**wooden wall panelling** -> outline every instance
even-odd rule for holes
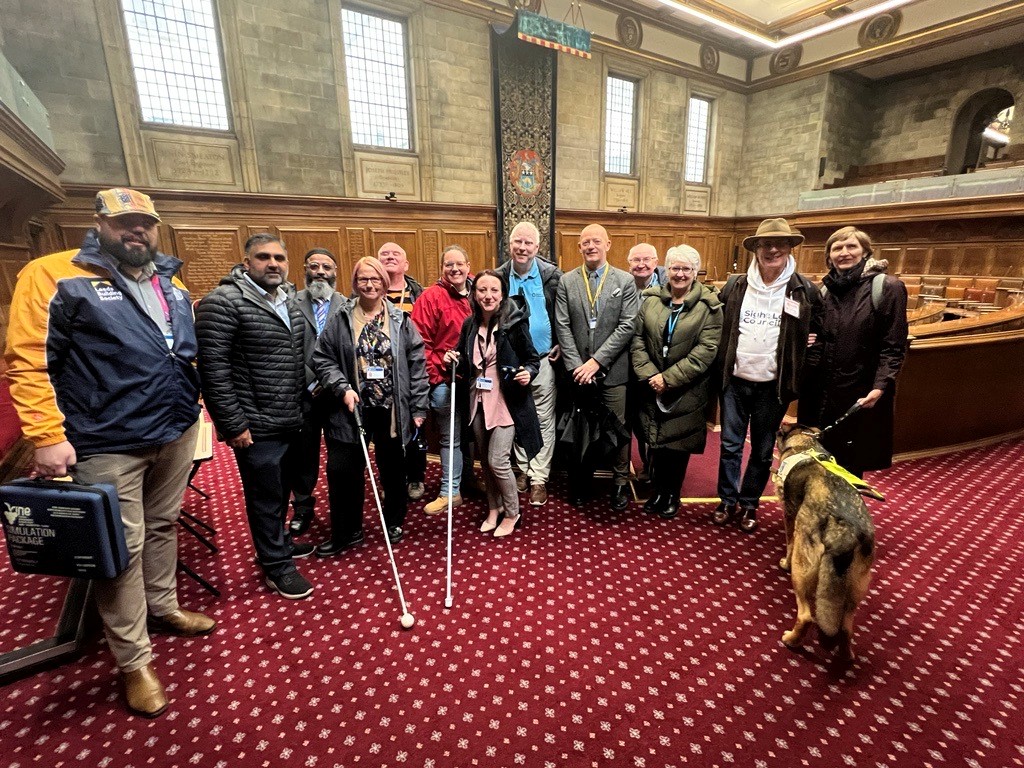
[[[929,249],[926,247],[904,247],[902,257],[895,271],[907,274],[927,274],[927,268],[929,261]]]
[[[931,255],[927,270],[929,274],[943,274],[945,275],[957,273],[956,265],[959,257],[962,251],[962,246],[936,246],[931,249]]]
[[[483,269],[494,268],[496,264],[496,260],[493,231],[473,230],[451,227],[441,229],[441,249],[453,244],[461,246],[469,254],[471,271],[475,274]],[[438,265],[440,262],[440,248],[438,254]]]
[[[989,274],[1000,277],[1024,277],[1024,243],[1000,243],[996,246],[993,261],[992,270]]]
[[[173,246],[173,254],[183,261],[182,278],[188,288],[193,299],[199,299],[218,285],[220,280],[227,275],[235,265],[242,261],[244,238],[241,227],[205,227],[176,226],[168,228]]]
[[[579,251],[579,231],[573,232],[559,231],[556,235],[558,239],[558,265],[563,272],[567,272],[574,268],[581,266],[583,262],[582,257]]]
[[[654,246],[658,254],[659,264],[664,266],[666,252],[672,247],[679,244],[673,236],[667,235],[656,234],[652,232],[648,232],[639,237],[637,242],[649,243]]]
[[[978,245],[965,244],[962,250],[962,254],[957,272],[962,275],[984,275],[989,273],[994,248],[991,244]]]
[[[1024,377],[1024,330],[970,336],[924,339],[912,342],[898,382],[895,409],[894,451],[901,458],[939,452],[950,447],[1024,433],[1024,398],[1020,398],[1020,387]],[[936,404],[957,402],[956,419],[936,419]]]
[[[421,229],[421,247],[418,254],[418,273],[412,274],[425,288],[436,283],[441,273],[441,234],[437,229]]]
[[[304,255],[313,248],[325,248],[333,253],[338,260],[338,268],[336,289],[347,296],[350,286],[350,279],[352,271],[352,263],[346,259],[342,251],[340,232],[337,227],[327,228],[305,228],[279,227],[279,235],[286,244],[289,258],[289,280],[300,289],[305,287]]]
[[[375,254],[375,251],[371,251],[369,240],[369,230],[365,227],[351,226],[345,228],[344,233],[345,233],[342,250],[342,254],[341,258],[348,264],[353,264],[361,258],[368,255]]]
[[[901,267],[902,253],[902,249],[898,247],[880,247],[876,245],[874,249],[874,257],[878,259],[887,260],[889,264],[888,270],[890,274],[905,274]]]
[[[0,341],[5,340],[8,324],[10,304],[18,274],[30,258],[29,249],[27,245],[9,243],[0,243]]]
[[[369,233],[369,253],[375,256],[386,242],[394,242],[405,250],[409,263],[409,268],[407,274],[422,283],[421,276],[425,274],[425,266],[429,258],[422,253],[422,243],[421,232],[415,229],[375,228],[370,228]]]
[[[612,244],[608,256],[609,263],[618,268],[628,271],[628,255],[629,251],[633,246],[642,241],[636,234],[615,232],[610,232],[609,237]],[[578,238],[577,237],[576,251],[579,252]]]
[[[62,244],[62,250],[68,250],[80,248],[88,231],[93,228],[91,225],[69,224],[63,224],[59,226],[59,239]]]

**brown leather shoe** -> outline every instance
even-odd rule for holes
[[[150,631],[187,637],[207,635],[213,632],[216,626],[216,621],[203,614],[182,609],[180,609],[164,616],[158,617],[150,615],[147,620]]]
[[[517,491],[520,493],[524,493],[528,491],[529,487],[529,478],[522,472],[514,470],[514,474],[516,482]]]
[[[148,718],[154,718],[159,716],[169,707],[164,688],[150,663],[143,667],[134,671],[121,673],[127,706],[135,714]]]
[[[533,506],[542,506],[546,503],[548,496],[544,482],[534,482],[531,487],[530,496],[530,504]]]

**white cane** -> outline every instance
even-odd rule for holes
[[[452,565],[453,499],[454,492],[453,483],[454,457],[455,405],[455,380],[456,362],[452,361],[452,375],[450,393],[450,434],[448,480],[447,529],[447,586],[444,606],[447,610],[453,606],[452,588]]]
[[[367,467],[385,541],[401,605],[402,612],[400,623],[403,629],[410,629],[414,624],[414,617],[408,610],[391,542],[387,532],[387,526],[377,485],[372,465],[370,461],[360,407],[357,405],[353,411],[357,427],[357,431]]]

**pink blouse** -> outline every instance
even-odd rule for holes
[[[477,377],[473,378],[470,391],[471,413],[474,419],[478,408],[482,404],[485,429],[491,430],[497,427],[514,426],[515,423],[506,405],[500,389],[500,380],[496,357],[496,344],[493,332],[487,339],[487,328],[481,327],[475,340],[473,355],[475,370],[483,372],[477,375],[489,378],[494,382],[491,390],[477,389]]]

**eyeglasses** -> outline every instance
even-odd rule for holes
[[[383,281],[378,277],[359,277],[354,281],[358,285],[366,285],[379,286],[383,285]]]
[[[668,267],[667,271],[673,274],[686,274],[693,273],[695,269],[691,266],[678,265],[674,266]]]

